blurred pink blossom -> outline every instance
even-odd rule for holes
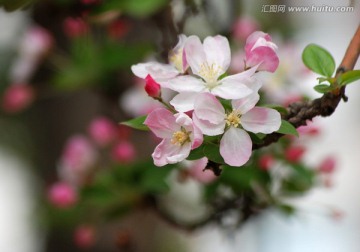
[[[275,160],[274,156],[270,154],[266,154],[262,155],[259,159],[259,165],[260,169],[265,170],[265,171],[270,169],[274,164]]]
[[[238,19],[237,19],[233,25],[233,37],[238,40],[243,41],[245,41],[248,36],[260,28],[259,23],[254,19],[250,17],[242,17]]]
[[[116,144],[115,144],[112,150],[111,155],[113,160],[120,163],[127,163],[133,161],[135,158],[136,153],[134,145],[131,142],[127,141],[122,141]]]
[[[82,182],[87,171],[95,164],[97,157],[97,153],[92,143],[85,137],[81,135],[76,135],[67,140],[66,144],[60,160],[59,173],[62,178],[68,182],[75,184],[81,183]]]
[[[71,38],[74,38],[85,35],[88,31],[89,29],[88,25],[83,19],[79,18],[77,18],[69,17],[65,19],[63,23],[63,28],[66,35]]]
[[[2,108],[3,110],[9,113],[14,113],[19,112],[26,108],[33,102],[34,98],[34,92],[31,86],[24,84],[13,84],[8,87],[5,91],[2,98],[2,104],[1,102]]]
[[[320,164],[318,169],[320,173],[329,174],[333,173],[336,167],[336,159],[332,156],[328,156],[330,157],[326,157]]]
[[[74,241],[75,243],[79,248],[86,249],[91,247],[95,244],[96,240],[96,233],[95,228],[89,225],[83,225],[81,226],[77,227],[74,233]]]
[[[48,200],[55,206],[61,208],[68,208],[72,206],[76,203],[78,198],[77,193],[72,186],[64,182],[58,182],[54,184],[53,184],[49,190],[48,193]]]
[[[115,124],[111,121],[105,117],[96,117],[90,124],[88,128],[88,132],[91,137],[93,140],[95,142],[102,147],[108,145],[116,139],[117,135],[117,129]]]
[[[306,150],[304,146],[290,146],[285,152],[285,158],[290,162],[295,163],[299,162],[302,158]]]

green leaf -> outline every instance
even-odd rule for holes
[[[360,79],[360,70],[352,70],[354,71],[349,71],[344,73],[339,76],[338,83],[340,86],[344,86],[356,81]]]
[[[204,151],[204,145],[201,145],[201,146],[191,151],[189,155],[186,159],[189,160],[197,160],[203,158],[205,156]]]
[[[282,120],[282,122],[280,128],[277,132],[280,133],[285,134],[294,135],[298,137],[299,135],[295,127],[290,123],[285,120]]]
[[[145,125],[144,124],[145,119],[146,121],[147,115],[143,115],[145,116],[142,116],[132,119],[128,121],[122,122],[120,124],[128,126],[135,129],[146,131],[147,131],[150,129]]]
[[[106,0],[100,7],[98,11],[98,13],[117,10],[128,14],[137,17],[146,17],[155,13],[168,4],[169,0],[113,0]]]
[[[219,145],[214,144],[210,143],[206,144],[205,143],[203,151],[206,157],[210,160],[217,163],[221,164],[225,164],[224,160],[220,154],[219,149]]]
[[[308,68],[314,72],[323,75],[321,76],[331,77],[335,70],[335,62],[332,56],[328,51],[321,47],[315,44],[311,44],[305,47],[302,55],[302,59],[304,63]]]
[[[325,93],[329,92],[333,90],[333,87],[329,86],[330,85],[321,84],[320,85],[316,85],[314,88],[314,90],[320,93]]]
[[[296,210],[293,206],[285,204],[279,204],[281,205],[277,205],[277,206],[279,210],[287,215],[289,215],[289,216],[294,214],[296,211]]]
[[[163,193],[168,191],[169,190],[169,186],[166,180],[169,174],[174,167],[175,166],[167,166],[163,167],[154,167],[147,169],[144,171],[140,180],[139,183],[142,189],[143,189],[147,192],[154,193]]]

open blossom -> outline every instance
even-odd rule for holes
[[[160,166],[179,162],[185,159],[189,154],[191,150],[200,146],[203,140],[203,137],[200,131],[193,123],[192,119],[187,115],[183,113],[172,114],[171,112],[163,108],[159,108],[150,113],[143,124],[147,125],[156,136],[163,139],[159,145],[155,149],[152,155],[155,165]]]
[[[199,127],[204,134],[211,136],[219,135],[224,133],[220,142],[220,153],[226,163],[233,166],[240,166],[246,163],[250,157],[252,149],[252,142],[249,135],[246,131],[268,134],[273,132],[279,129],[281,124],[281,118],[280,113],[273,109],[257,107],[255,106],[259,99],[259,95],[256,92],[244,98],[232,101],[232,111],[226,111],[219,101],[213,95],[206,93],[200,95],[195,103],[193,118],[195,125]]]
[[[270,35],[259,31],[256,31],[250,35],[247,39],[245,47],[246,59],[246,67],[252,67],[260,64],[256,70],[262,71],[275,72],[279,64],[279,59],[275,51],[277,47],[272,41]]]
[[[187,70],[188,66],[186,59],[184,48],[187,38],[185,35],[181,34],[179,37],[179,41],[177,45],[173,48],[169,54],[169,60],[170,64],[165,64],[157,62],[153,62],[141,63],[134,65],[131,68],[132,72],[139,78],[145,79],[149,76],[157,82],[162,83],[179,75],[183,73]]]
[[[240,99],[252,93],[252,89],[244,83],[249,80],[256,71],[256,66],[250,69],[241,73],[221,78],[226,72],[229,67],[231,59],[231,55],[229,43],[225,37],[219,35],[214,37],[207,37],[202,44],[200,40],[197,36],[192,36],[188,37],[185,46],[186,59],[191,69],[193,74],[197,76],[187,75],[179,76],[163,83],[163,86],[180,93],[170,102],[178,111],[184,112],[192,110],[196,99],[199,93],[211,93],[216,96],[226,99]]]
[[[179,40],[177,45],[170,51],[169,56],[169,60],[170,64],[174,66],[180,73],[184,73],[188,68],[189,66],[187,62],[186,57],[185,51],[184,49],[187,38],[184,34],[180,34],[182,35],[179,35]]]

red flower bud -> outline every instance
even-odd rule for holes
[[[65,33],[68,37],[73,38],[85,35],[88,32],[89,28],[87,24],[88,23],[85,23],[83,19],[79,18],[75,18],[69,17],[64,20],[63,27]]]
[[[96,237],[96,233],[95,229],[91,226],[90,226],[85,225],[77,227],[77,228],[74,233],[74,240],[77,246],[84,249],[91,248],[95,243]]]
[[[265,170],[265,171],[270,169],[271,167],[274,163],[274,157],[270,154],[266,154],[262,156],[261,156],[259,160],[259,165],[260,169]]]
[[[161,93],[161,88],[159,84],[148,74],[145,79],[146,83],[145,88],[145,90],[150,97],[155,97],[153,98],[160,97]]]
[[[16,84],[10,86],[6,89],[2,98],[2,103],[1,105],[3,110],[9,113],[15,113],[20,111],[24,109],[30,105],[34,99],[34,92],[31,86],[22,84],[16,85]]]
[[[75,190],[71,186],[64,182],[59,182],[53,185],[52,185],[48,192],[48,200],[55,206],[59,208],[67,208],[73,206],[77,201],[77,194]]]
[[[293,163],[296,163],[300,161],[303,156],[305,152],[305,148],[302,146],[291,146],[293,147],[289,147],[285,152],[285,158],[289,161]]]

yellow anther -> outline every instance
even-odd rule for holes
[[[189,138],[189,134],[187,132],[181,131],[177,131],[173,133],[171,141],[172,144],[181,146],[182,145],[186,142],[190,140]]]
[[[214,64],[209,65],[206,63],[205,63],[201,65],[200,69],[199,74],[206,82],[209,86],[209,88],[211,88],[217,85],[217,81],[223,70],[219,65],[212,63]]]
[[[238,127],[240,123],[240,115],[238,111],[234,110],[229,114],[228,114],[225,120],[227,125],[230,126]]]
[[[171,52],[169,57],[169,61],[179,72],[183,72],[183,52],[184,51],[180,50],[177,52]]]

